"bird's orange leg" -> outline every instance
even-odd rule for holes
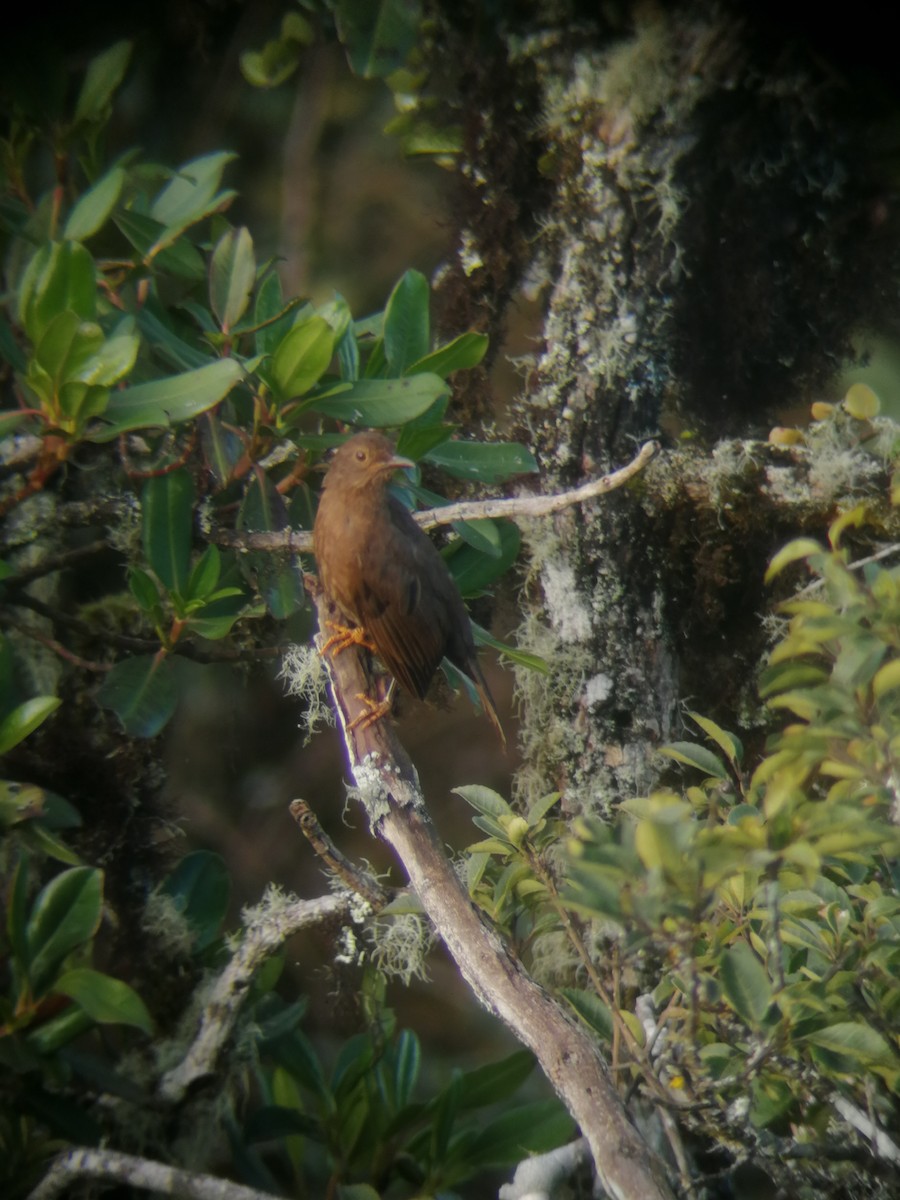
[[[382,699],[373,699],[365,693],[358,694],[356,698],[366,706],[348,725],[349,730],[358,729],[366,729],[389,714],[392,708],[396,681],[391,679],[386,693]]]
[[[342,652],[354,644],[375,653],[375,647],[363,626],[348,626],[338,622],[328,621],[325,623],[327,628],[334,631],[321,648],[322,655],[329,652],[334,656]]]

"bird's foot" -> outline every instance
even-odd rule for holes
[[[387,696],[380,700],[375,700],[364,693],[357,694],[356,698],[366,706],[347,726],[348,730],[358,729],[363,730],[369,727],[389,714],[392,707],[392,695],[390,691]]]
[[[366,630],[360,626],[351,627],[338,622],[326,621],[326,627],[333,631],[322,647],[320,653],[323,655],[330,652],[333,657],[353,645],[359,646],[375,653],[375,647],[368,636]]]

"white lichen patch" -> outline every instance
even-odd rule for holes
[[[284,655],[278,677],[285,681],[287,695],[304,700],[304,708],[301,718],[301,726],[304,730],[304,744],[308,744],[319,723],[334,725],[334,717],[327,699],[326,676],[320,655],[310,644],[292,644]]]
[[[612,692],[613,682],[610,676],[604,673],[599,673],[588,679],[585,686],[583,694],[584,703],[589,707],[595,704],[604,702]]]
[[[558,559],[548,560],[542,565],[541,580],[544,591],[548,616],[558,636],[563,643],[583,642],[589,638],[591,633],[590,612],[581,601],[573,569],[570,565]]]
[[[372,955],[375,965],[388,976],[397,978],[407,987],[413,978],[427,979],[426,956],[434,941],[434,935],[430,926],[420,915],[407,913],[384,920],[378,921],[374,929],[375,945]]]

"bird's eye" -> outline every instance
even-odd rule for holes
[[[356,460],[362,463],[366,461],[367,457],[367,452],[362,449],[358,449],[355,454]]]

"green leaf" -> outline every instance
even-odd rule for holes
[[[187,239],[180,236],[182,230],[177,226],[170,229],[145,214],[127,210],[119,210],[113,221],[139,253],[141,261],[158,271],[166,272],[193,283],[205,278],[207,267],[197,248]]]
[[[261,51],[247,51],[242,54],[240,60],[241,71],[252,86],[263,88],[274,88],[287,80],[299,64],[301,46],[310,45],[314,38],[312,26],[297,12],[288,12],[282,19],[281,34],[278,39],[267,42]]]
[[[741,1018],[756,1028],[761,1024],[770,1006],[773,996],[772,984],[765,968],[747,942],[739,941],[721,954],[719,961],[719,975],[726,998]]]
[[[149,1035],[153,1033],[153,1022],[140,996],[127,984],[90,968],[77,968],[69,971],[54,982],[53,993],[67,995],[95,1021],[101,1024],[122,1024],[137,1027]]]
[[[210,597],[217,587],[221,571],[221,557],[215,544],[210,544],[195,565],[192,571],[183,596],[184,600],[204,600]]]
[[[459,1105],[462,1110],[481,1107],[508,1099],[534,1070],[535,1062],[533,1054],[527,1050],[519,1050],[498,1062],[487,1064],[463,1074]]]
[[[394,1049],[393,1078],[393,1098],[396,1109],[401,1109],[411,1102],[413,1091],[419,1075],[421,1060],[421,1047],[418,1038],[412,1030],[404,1029],[399,1033]]]
[[[815,554],[823,553],[823,548],[821,544],[809,538],[800,538],[790,542],[779,550],[772,559],[764,576],[765,582],[769,582],[787,566],[801,559],[806,559]]]
[[[256,265],[252,238],[246,226],[235,229],[228,229],[216,245],[211,259],[209,290],[211,307],[217,318],[222,329],[226,333],[236,325],[248,307],[256,276]]]
[[[70,378],[95,386],[109,387],[118,382],[132,370],[140,347],[140,340],[134,331],[134,319],[129,316],[120,321],[109,338],[105,339],[92,355],[81,364]]]
[[[594,992],[576,988],[564,987],[562,993],[564,997],[583,1021],[604,1040],[609,1041],[613,1035],[613,1021],[610,1009]]]
[[[165,882],[163,890],[175,900],[178,908],[194,931],[196,947],[201,953],[218,938],[230,902],[230,880],[224,860],[218,855],[208,851],[197,851],[185,856]]]
[[[0,755],[5,754],[24,739],[44,722],[61,704],[60,698],[47,695],[33,698],[21,704],[6,715],[0,724]]]
[[[74,119],[76,124],[101,121],[106,117],[112,97],[124,78],[131,57],[132,45],[131,41],[124,40],[118,42],[91,60],[77,100]]]
[[[421,6],[418,0],[338,0],[334,6],[338,35],[345,49],[352,71],[363,78],[385,78],[403,65],[417,41],[421,19]]]
[[[118,662],[107,675],[97,694],[98,702],[115,713],[129,736],[145,738],[155,737],[173,716],[177,703],[177,693],[170,662],[156,655],[142,655],[124,659]]]
[[[576,1128],[573,1120],[557,1099],[551,1099],[513,1108],[500,1116],[483,1124],[478,1133],[466,1150],[467,1161],[472,1164],[500,1166],[518,1163],[530,1155],[545,1153],[570,1140]]]
[[[723,780],[729,779],[727,770],[723,763],[707,748],[688,742],[676,742],[659,747],[661,753],[677,761],[696,768],[707,774]]]
[[[501,552],[499,556],[486,556],[460,540],[453,543],[446,557],[448,566],[462,595],[468,597],[479,595],[495,580],[504,574],[518,556],[521,536],[517,526],[510,521],[500,520],[495,522],[500,538]]]
[[[538,655],[528,652],[504,642],[496,638],[473,621],[472,626],[474,636],[477,645],[483,645],[493,648],[505,658],[516,664],[545,675],[550,674],[550,667],[547,661]]]
[[[147,613],[151,613],[160,605],[160,594],[156,583],[149,574],[140,568],[133,566],[129,569],[128,578],[129,589],[142,610]]]
[[[185,467],[175,471],[146,479],[141,498],[142,522],[142,540],[145,557],[162,583],[168,590],[182,595],[189,577],[193,527],[194,484],[189,471]]]
[[[509,804],[496,792],[489,788],[482,785],[467,785],[451,789],[454,793],[462,798],[478,812],[484,815],[499,818],[503,816],[512,815],[513,811]]]
[[[743,754],[743,747],[739,739],[734,735],[723,729],[714,722],[698,713],[689,710],[688,714],[723,752],[735,768],[741,761]]]
[[[118,200],[125,182],[126,174],[122,168],[116,167],[109,171],[86,192],[82,195],[71,211],[64,227],[64,235],[67,240],[83,241],[98,231],[108,219]]]
[[[432,450],[425,456],[427,460],[457,478],[494,483],[502,482],[518,475],[538,472],[538,464],[527,447],[516,443],[483,443],[460,441],[446,441]]]
[[[225,358],[181,374],[124,389],[111,397],[103,415],[103,423],[90,433],[89,440],[100,442],[110,441],[122,433],[141,428],[164,427],[191,419],[212,408],[221,401],[242,377],[242,367],[235,359]]]
[[[895,659],[879,668],[872,680],[873,694],[877,700],[900,687],[900,659]]]
[[[391,375],[398,376],[404,374],[409,366],[426,356],[430,348],[430,320],[429,316],[430,292],[428,281],[419,271],[408,270],[394,287],[385,309],[383,335],[386,359]]]
[[[413,363],[406,370],[407,375],[430,371],[444,379],[456,370],[473,368],[481,362],[488,348],[489,340],[487,335],[469,331]]]
[[[216,194],[225,168],[237,156],[230,152],[214,152],[194,159],[180,167],[175,176],[157,197],[151,206],[149,215],[167,230],[166,239],[170,239],[174,231],[180,231],[213,212],[233,194],[229,192]]]
[[[96,313],[96,272],[93,258],[83,245],[73,241],[64,241],[42,246],[30,261],[23,275],[18,294],[18,312],[20,321],[32,342],[37,343],[52,320],[64,310],[70,310],[86,321],[93,321]]]
[[[55,970],[64,958],[76,948],[91,939],[99,926],[102,904],[103,873],[90,867],[74,867],[59,874],[44,887],[35,900],[26,928],[29,976],[35,996],[43,995],[51,981]]]
[[[251,552],[240,556],[239,564],[242,575],[258,589],[273,617],[281,621],[301,610],[306,600],[301,578],[296,568],[294,560],[262,552]],[[238,515],[237,528],[250,532],[276,532],[288,526],[288,516],[284,502],[271,479],[260,471],[252,479]]]
[[[314,316],[304,320],[293,326],[280,342],[273,355],[271,367],[271,383],[276,394],[283,402],[305,394],[322,376],[330,363],[334,350],[334,335],[330,325],[322,317]]]
[[[427,411],[436,400],[449,392],[448,385],[436,375],[422,374],[398,379],[364,379],[356,381],[336,395],[310,399],[303,407],[358,426],[374,428],[391,428],[398,427]]]
[[[858,1059],[864,1063],[886,1067],[897,1066],[897,1058],[888,1041],[867,1023],[849,1021],[836,1023],[809,1034],[802,1039],[835,1053]]]

